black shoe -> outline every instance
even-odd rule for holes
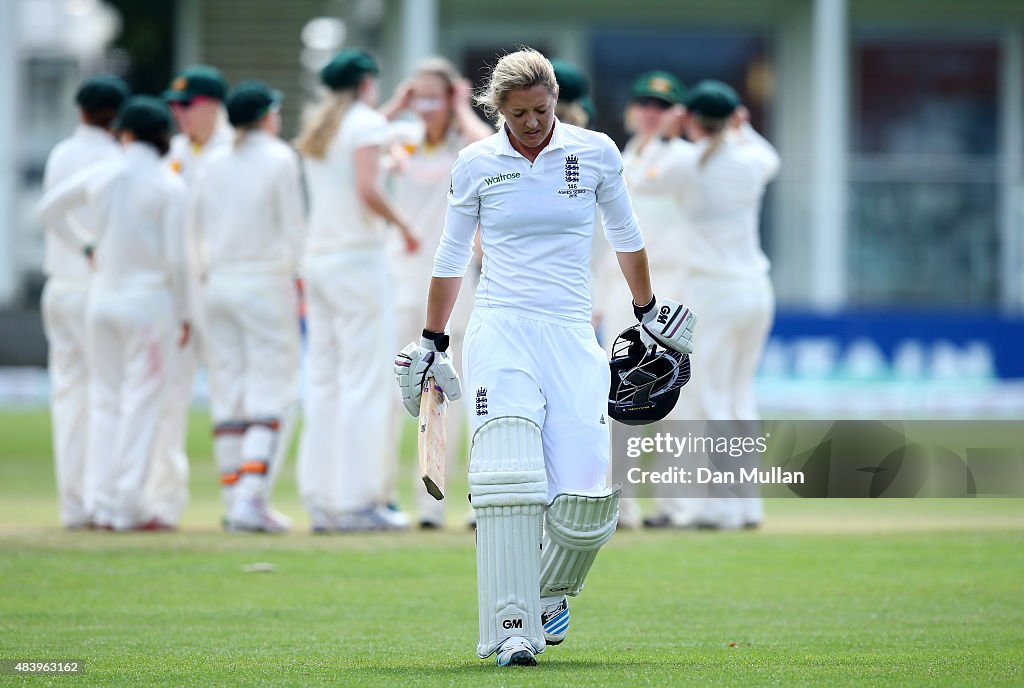
[[[422,530],[443,530],[443,524],[433,520],[425,519],[419,521],[419,528]]]

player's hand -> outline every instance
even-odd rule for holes
[[[463,78],[456,81],[453,85],[453,103],[455,107],[463,107],[472,108],[472,82],[467,79]]]
[[[637,309],[637,316],[641,324],[640,333],[641,341],[648,349],[656,343],[664,347],[687,355],[693,351],[693,335],[697,320],[697,316],[690,309],[675,301],[666,299],[659,302],[655,300],[643,314]]]
[[[738,129],[750,121],[750,113],[746,106],[739,105],[730,117],[729,126],[734,129]]]
[[[437,385],[450,400],[458,400],[461,396],[461,381],[447,353],[436,351],[434,344],[431,340],[421,338],[419,343],[411,342],[395,357],[394,371],[402,396],[403,407],[415,418],[419,415],[420,398],[426,378],[433,377]]]
[[[406,254],[415,254],[420,248],[421,242],[418,236],[411,230],[407,228],[403,228],[401,231]]]
[[[184,348],[188,343],[191,337],[191,324],[187,321],[182,321],[181,328],[178,344],[178,348]]]
[[[658,133],[659,137],[665,139],[671,139],[681,136],[683,129],[683,122],[687,113],[686,109],[681,105],[674,105],[663,113],[661,117]]]

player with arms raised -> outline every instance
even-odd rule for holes
[[[462,396],[461,383],[445,351],[448,337],[443,333],[471,256],[473,237],[479,223],[485,259],[476,304],[466,335],[464,369],[475,406],[469,477],[471,500],[476,514],[479,621],[478,655],[483,659],[496,652],[498,665],[536,665],[535,655],[566,637],[569,619],[566,595],[577,595],[600,547],[610,538],[616,526],[618,492],[604,487],[610,442],[606,417],[610,373],[607,359],[592,330],[589,285],[590,249],[597,207],[630,289],[646,342],[689,353],[696,316],[674,301],[657,302],[651,289],[643,240],[624,181],[620,153],[608,136],[558,122],[554,114],[559,91],[551,63],[537,51],[525,49],[501,57],[478,101],[498,118],[500,132],[465,148],[453,168],[448,210],[429,289],[425,328],[421,340],[405,347],[396,359],[395,370],[408,412],[417,414],[423,380],[431,376],[452,400]],[[654,320],[664,310],[668,327]]]

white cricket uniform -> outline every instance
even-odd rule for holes
[[[204,331],[201,309],[197,308],[191,323],[192,335],[184,348],[175,348],[173,365],[176,372],[172,377],[171,391],[167,396],[167,406],[162,418],[158,453],[147,487],[147,498],[161,520],[170,524],[177,523],[188,501],[188,487],[189,467],[186,451],[186,438],[188,418],[195,380],[202,354]],[[189,188],[193,184],[204,162],[215,152],[231,145],[234,131],[223,122],[203,146],[195,146],[185,134],[174,135],[166,160]],[[190,289],[194,295],[200,292],[199,275],[192,271],[188,276]],[[189,262],[194,271],[196,260],[191,255]]]
[[[385,354],[391,351],[395,341],[389,264],[383,222],[364,205],[358,196],[354,165],[357,149],[384,146],[391,138],[388,120],[359,100],[348,109],[323,159],[302,158],[311,206],[302,267],[307,303],[308,354],[303,427],[297,470],[300,497],[311,511],[352,512],[389,503],[395,462],[387,440],[393,428],[394,404],[390,360]]]
[[[671,193],[654,194],[650,193],[632,195],[633,205],[644,234],[651,280],[657,294],[676,299],[684,290],[686,271],[682,258],[686,251],[687,233],[683,217]],[[600,305],[602,338],[607,354],[611,355],[615,339],[621,331],[638,323],[632,308],[632,297],[613,252],[608,251],[601,255],[597,270],[596,300]],[[632,138],[623,150],[623,162],[627,183],[637,173],[641,150],[636,141]],[[620,502],[620,524],[638,528],[641,518],[639,506],[633,499],[623,498]]]
[[[453,170],[446,225],[435,260],[434,277],[462,277],[471,256],[473,236],[479,221],[484,260],[475,306],[467,332],[463,358],[465,402],[473,406],[472,432],[490,419],[513,415],[531,420],[541,429],[549,499],[562,492],[591,492],[604,488],[610,438],[606,416],[610,373],[607,356],[597,343],[591,323],[590,255],[596,208],[601,210],[606,238],[616,252],[636,252],[645,246],[626,188],[620,152],[606,135],[556,121],[552,136],[533,164],[513,148],[505,130],[463,149]]]
[[[186,200],[184,185],[167,168],[149,144],[131,143],[117,165],[105,161],[70,178],[47,193],[40,205],[44,220],[71,241],[80,243],[87,238],[69,215],[76,207],[89,206],[96,214],[95,273],[91,284],[87,317],[91,410],[87,462],[97,475],[94,520],[100,526],[128,529],[144,524],[156,515],[147,502],[144,490],[157,447],[158,430],[172,369],[170,364],[181,324],[188,316],[183,220]]]
[[[299,162],[296,152],[276,137],[262,131],[252,131],[237,144],[212,153],[195,180],[190,202],[189,227],[204,278],[202,291],[205,331],[204,349],[209,371],[215,454],[229,512],[235,484],[247,474],[272,477],[278,470],[287,450],[298,393],[299,332],[297,295],[294,281],[305,222]],[[260,489],[265,492],[272,481],[262,479]]]
[[[425,315],[429,281],[433,270],[433,260],[444,226],[452,167],[467,142],[455,127],[451,127],[443,141],[433,146],[426,143],[424,126],[419,122],[394,122],[391,128],[402,153],[392,172],[392,187],[396,204],[410,219],[422,243],[415,255],[404,251],[404,242],[393,242],[391,261],[395,288],[395,310],[397,318],[397,349],[420,338]],[[468,289],[462,288],[447,328],[450,336],[449,354],[461,376],[461,351],[472,305],[472,297],[467,295]],[[447,469],[452,470],[467,426],[465,413],[453,412],[448,415]],[[445,502],[433,499],[423,488],[417,471],[415,492],[420,519],[440,523],[444,520]],[[406,418],[405,412],[396,412],[396,418]],[[395,434],[396,440],[400,434],[400,425]]]
[[[91,496],[89,489],[94,479],[86,462],[88,419],[88,378],[85,317],[91,271],[82,250],[49,227],[45,237],[44,272],[47,278],[42,297],[42,314],[49,347],[48,358],[51,387],[52,432],[59,505],[62,523],[68,527],[81,527],[89,524]],[[98,127],[80,124],[71,136],[57,145],[47,159],[42,187],[46,193],[76,173],[101,161],[116,160],[123,150],[110,132]],[[73,212],[78,223],[92,234],[96,233],[97,216],[94,209],[82,206]]]
[[[684,302],[701,315],[700,341],[692,357],[692,378],[671,418],[707,420],[756,420],[759,416],[752,387],[757,365],[772,322],[775,298],[768,275],[769,261],[761,249],[758,230],[762,198],[767,184],[776,176],[780,163],[776,150],[747,124],[739,132],[727,134],[720,147],[702,168],[700,161],[709,141],[692,143],[681,140],[652,142],[629,177],[630,188],[637,193],[671,193],[683,215],[687,242],[680,255],[686,268],[681,293]],[[704,508],[711,511],[696,518],[728,527],[760,522],[764,516],[760,500],[706,500]],[[664,510],[691,508],[682,500],[666,500],[660,508]]]

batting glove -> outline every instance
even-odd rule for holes
[[[433,377],[437,385],[450,400],[458,400],[461,396],[461,381],[447,352],[447,337],[431,339],[423,336],[419,343],[411,342],[397,354],[394,364],[394,371],[402,396],[402,403],[407,412],[414,417],[418,417],[423,385],[427,377]]]
[[[641,324],[640,333],[641,341],[648,349],[655,344],[685,354],[693,353],[692,339],[698,317],[688,308],[677,302],[667,299],[658,304],[653,297],[650,303],[642,307],[634,305],[634,313]]]

